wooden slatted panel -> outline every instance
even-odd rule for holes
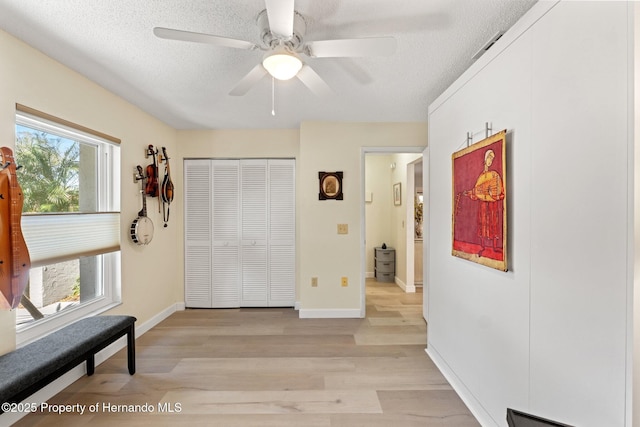
[[[206,160],[186,160],[184,163],[184,176],[185,182],[184,186],[185,198],[185,238],[187,242],[194,241],[211,241],[211,187],[210,162]]]
[[[293,306],[295,301],[295,160],[269,160],[269,294],[269,306]]]
[[[239,239],[239,190],[239,165],[238,161],[226,160],[212,160],[213,172],[213,241],[216,242],[224,241],[229,242],[237,242]]]
[[[209,308],[212,306],[211,285],[211,248],[208,246],[186,246],[185,251],[185,301],[186,307],[203,308]]]
[[[220,308],[240,307],[240,298],[239,291],[240,287],[239,254],[239,246],[213,246],[213,252],[212,291],[212,307]]]
[[[281,244],[286,243],[291,244],[295,244],[295,164],[293,160],[269,160],[269,197],[270,201],[269,206],[269,241],[272,243]]]
[[[269,282],[269,306],[293,306],[295,303],[295,245],[289,245],[279,246],[271,245],[269,253],[269,269],[270,273]]]
[[[242,236],[243,244],[253,244],[253,240],[264,245],[267,238],[267,164],[266,160],[241,160],[241,167],[242,228]]]
[[[199,307],[204,308],[211,307],[211,222],[211,185],[210,160],[185,160],[184,165],[185,222],[185,306],[190,307]]]
[[[267,306],[267,293],[268,289],[267,278],[267,248],[263,245],[258,246],[243,246],[242,251],[242,297],[241,306]]]
[[[213,179],[212,191],[213,195],[212,220],[213,224],[213,242],[212,307],[239,307],[240,302],[239,293],[240,280],[239,223],[239,162],[231,160],[211,160]]]

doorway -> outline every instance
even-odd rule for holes
[[[362,219],[361,242],[361,305],[362,317],[366,316],[367,292],[367,282],[381,284],[377,281],[375,253],[377,249],[385,245],[393,250],[394,263],[391,281],[388,272],[383,273],[381,282],[387,282],[401,289],[406,293],[422,292],[422,288],[414,286],[423,282],[421,272],[416,270],[415,255],[422,261],[423,241],[419,240],[419,250],[415,251],[416,239],[415,202],[422,187],[422,175],[416,179],[416,169],[424,171],[423,160],[423,148],[417,147],[400,148],[396,147],[362,148],[362,198],[361,215]],[[416,272],[419,277],[416,282]]]

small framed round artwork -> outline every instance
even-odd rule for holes
[[[319,172],[319,200],[343,200],[343,191],[342,186],[343,172]]]

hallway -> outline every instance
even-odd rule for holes
[[[290,309],[260,309],[188,310],[175,313],[137,340],[137,373],[130,377],[126,371],[126,355],[123,350],[98,367],[93,377],[83,377],[53,399],[49,403],[93,405],[99,403],[97,413],[61,415],[32,414],[22,419],[17,426],[53,426],[62,423],[67,426],[173,426],[178,424],[196,426],[246,427],[259,426],[349,427],[478,426],[476,421],[425,353],[426,326],[422,316],[422,293],[407,294],[395,285],[367,280],[367,319],[299,319],[297,311]],[[155,411],[144,413],[145,403]]]

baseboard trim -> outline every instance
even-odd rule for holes
[[[299,318],[362,318],[361,309],[299,309]]]
[[[490,415],[463,382],[455,373],[446,362],[434,348],[432,344],[428,342],[427,347],[425,351],[462,400],[479,423],[483,426],[494,426],[498,427],[499,425]]]
[[[375,272],[365,272],[365,278],[375,278]]]
[[[23,401],[40,406],[39,405],[59,393],[86,374],[86,365],[83,362],[56,380],[41,389]],[[184,303],[177,303],[171,305],[144,323],[135,326],[135,332],[136,338],[139,337],[168,317],[176,311],[184,310]],[[106,348],[95,355],[95,365],[97,366],[101,364],[120,350],[126,347],[126,336],[116,341]],[[0,415],[0,425],[12,425],[28,414],[27,412],[13,413],[10,412]],[[126,360],[123,366],[123,372],[126,372]]]
[[[417,291],[416,290],[415,286],[407,286],[407,284],[400,279],[396,276],[395,276],[394,280],[396,284],[397,285],[404,291],[407,293],[414,293]]]

